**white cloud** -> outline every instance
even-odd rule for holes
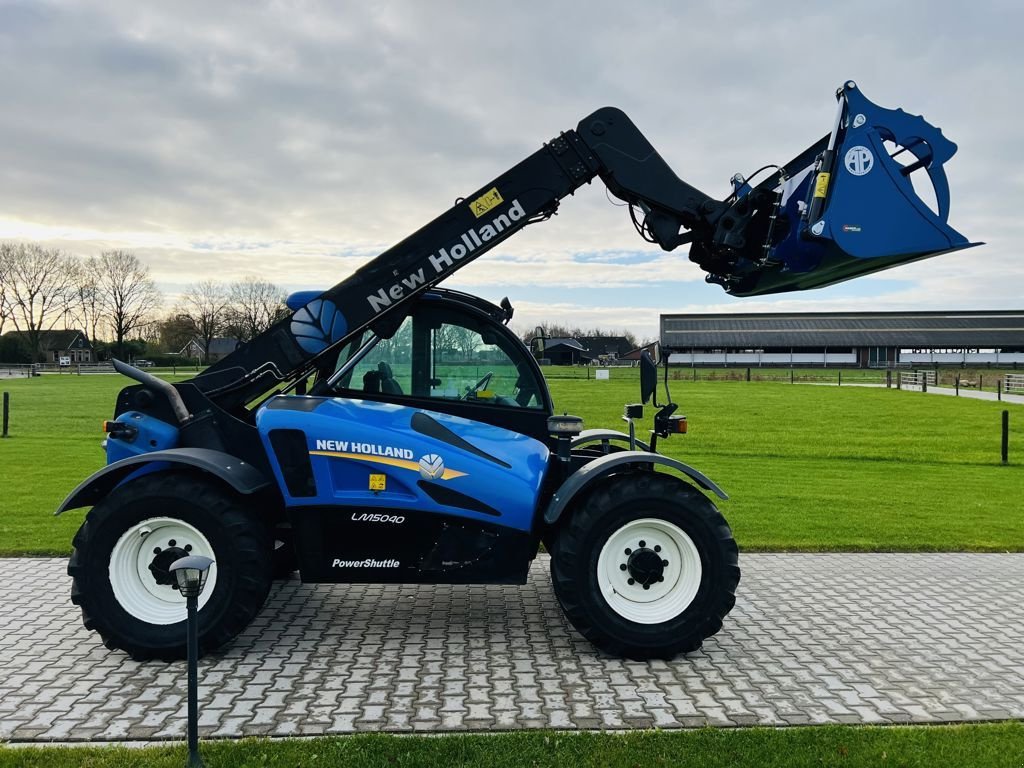
[[[0,237],[41,240],[84,254],[114,246],[136,250],[171,296],[192,280],[258,274],[293,289],[328,285],[421,226],[602,104],[623,106],[681,177],[710,194],[725,194],[730,174],[789,159],[831,127],[834,88],[852,76],[877,103],[922,113],[962,147],[950,165],[954,226],[991,246],[902,268],[852,293],[841,288],[738,303],[711,286],[681,292],[680,305],[649,306],[649,290],[666,283],[697,285],[703,276],[681,251],[667,255],[639,241],[623,209],[610,206],[598,182],[565,202],[554,221],[531,228],[456,277],[457,286],[477,289],[504,283],[512,297],[526,286],[560,286],[566,303],[541,307],[572,322],[653,328],[658,311],[847,308],[1019,307],[1024,277],[1016,254],[1023,227],[1019,215],[1024,178],[1012,161],[1020,110],[1013,98],[1024,70],[1016,34],[1024,9],[996,0],[971,4],[912,2],[783,7],[745,0],[701,6],[655,1],[631,8],[605,0],[579,7],[535,2],[470,6],[456,3],[235,3],[33,2],[0,4],[0,168]],[[590,307],[594,287],[620,291],[606,309]],[[648,260],[626,265],[620,254],[636,252]]]

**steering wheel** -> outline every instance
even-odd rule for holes
[[[493,371],[489,371],[474,385],[468,389],[461,399],[466,400],[476,397],[476,393],[486,388],[490,382],[494,375]]]

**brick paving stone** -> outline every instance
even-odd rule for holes
[[[201,736],[277,736],[368,731],[423,732],[535,728],[604,729],[847,723],[923,723],[1024,718],[1024,645],[1017,641],[1024,622],[1024,554],[947,554],[745,554],[737,604],[721,632],[688,657],[644,663],[607,657],[578,636],[562,617],[550,586],[547,556],[537,557],[526,586],[310,585],[289,581],[276,584],[261,615],[229,647],[200,661]],[[79,610],[70,604],[65,559],[0,559],[0,577],[17,584],[0,609],[0,740],[96,740],[181,738],[184,733],[184,663],[138,663],[109,650],[81,626]]]

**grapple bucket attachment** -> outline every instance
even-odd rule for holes
[[[838,112],[833,132],[754,188],[738,179],[733,202],[717,224],[712,244],[696,242],[690,256],[709,272],[708,281],[722,284],[731,295],[749,296],[825,286],[901,264],[975,245],[948,225],[949,189],[943,165],[956,151],[956,145],[922,117],[879,107],[867,99],[851,80],[838,90]]]

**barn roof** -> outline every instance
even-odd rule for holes
[[[545,349],[551,349],[557,346],[564,346],[579,351],[583,351],[584,347],[575,339],[571,338],[550,338],[545,341]]]
[[[1001,348],[1024,347],[1024,310],[996,311],[918,312],[713,314],[667,314],[661,316],[661,341],[664,347],[679,349],[708,348],[892,347],[907,348]]]

